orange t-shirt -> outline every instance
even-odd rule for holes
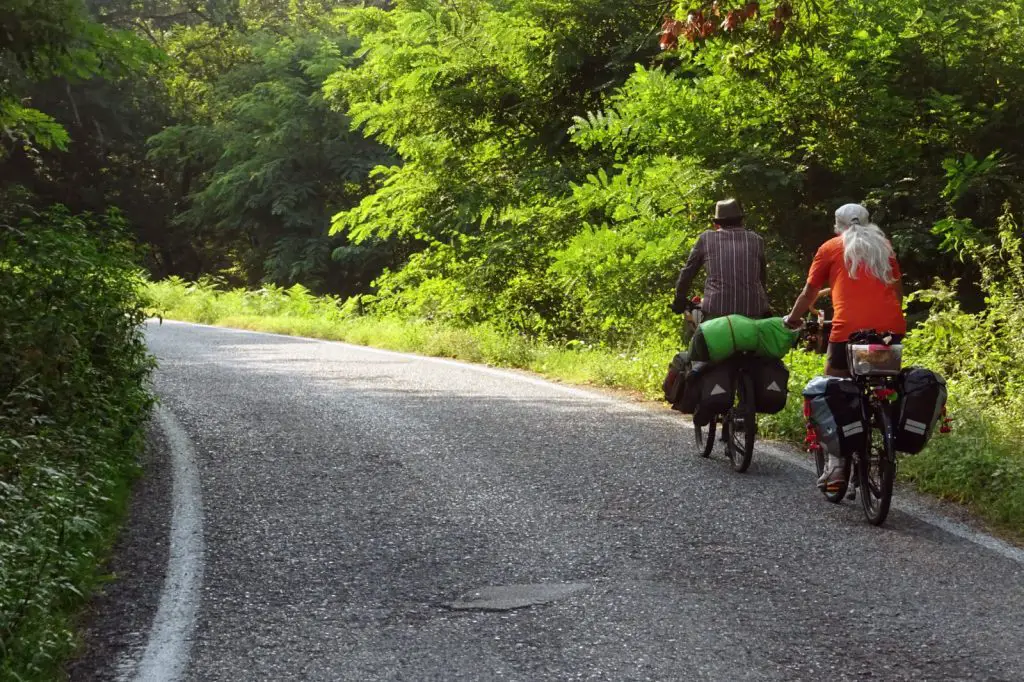
[[[906,333],[906,325],[896,288],[891,284],[885,283],[868,272],[862,264],[855,279],[851,278],[845,264],[843,238],[838,236],[821,245],[814,258],[807,280],[808,285],[817,291],[829,285],[834,308],[833,321],[830,342],[845,342],[853,332],[864,329],[874,329],[880,332],[890,331],[899,334]],[[891,260],[893,278],[899,279],[901,275],[897,261],[894,256]]]

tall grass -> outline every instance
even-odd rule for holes
[[[333,297],[316,297],[299,285],[286,289],[270,286],[256,291],[220,290],[211,279],[192,284],[175,278],[147,285],[155,312],[173,319],[347,342],[356,344],[528,370],[572,383],[623,389],[648,399],[660,399],[662,379],[669,360],[678,349],[673,341],[656,342],[628,353],[578,344],[560,347],[546,344],[484,324],[460,329],[431,321],[361,315],[355,301],[343,302]],[[954,377],[950,382],[950,399],[955,429],[950,435],[936,435],[924,453],[901,459],[901,477],[926,492],[967,505],[989,522],[1017,538],[1024,538],[1024,456],[1016,442],[1024,416],[1009,403],[981,403],[977,393],[966,390]],[[822,370],[823,357],[795,350],[789,357],[791,400],[780,414],[759,416],[761,435],[800,445],[805,434],[800,389]]]
[[[532,371],[574,383],[629,389],[649,398],[657,397],[663,375],[662,368],[675,349],[669,344],[647,347],[631,353],[579,345],[561,347],[540,343],[521,335],[510,334],[486,324],[459,328],[431,321],[360,315],[353,301],[342,302],[332,297],[316,297],[299,284],[286,289],[270,285],[258,290],[221,290],[212,279],[190,284],[176,277],[147,285],[147,294],[152,301],[152,313],[177,320],[346,342],[360,345]]]

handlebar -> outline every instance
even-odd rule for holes
[[[828,339],[831,332],[832,320],[823,318],[825,317],[819,314],[819,316],[807,319],[803,323],[798,332],[798,339],[809,347],[809,349],[819,354],[823,354],[827,351],[828,345]]]
[[[678,308],[674,302],[672,306],[672,309],[676,314],[687,315],[687,316],[696,311],[701,311],[702,300],[700,296],[694,296],[694,297],[686,301],[684,305]]]

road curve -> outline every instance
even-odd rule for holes
[[[858,506],[830,506],[815,493],[811,475],[783,460],[758,454],[747,476],[733,474],[721,458],[702,460],[693,455],[691,432],[664,413],[505,373],[322,342],[166,323],[148,328],[149,344],[160,360],[156,389],[191,441],[198,463],[204,524],[203,584],[186,680],[781,680],[810,679],[1019,680],[1024,670],[1024,565],[896,510],[881,530],[865,525]],[[551,601],[520,610],[473,600],[484,587],[567,584]],[[526,590],[541,603],[546,592]]]

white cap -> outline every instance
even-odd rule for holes
[[[861,205],[851,203],[841,206],[835,213],[836,220],[835,227],[837,232],[841,232],[846,230],[852,225],[866,225],[870,224],[870,215],[867,209]]]

